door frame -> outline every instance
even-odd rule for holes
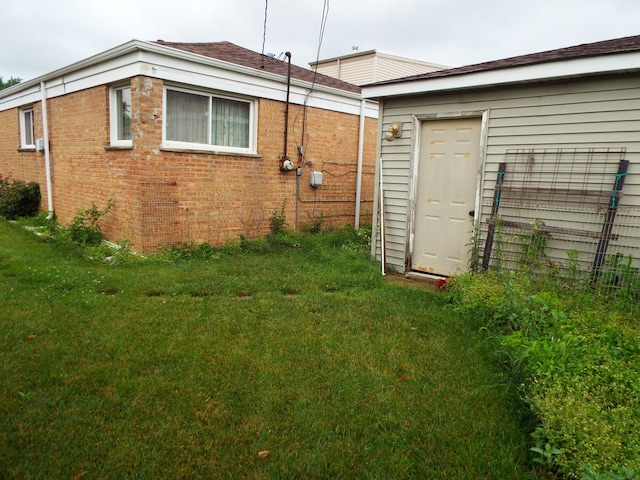
[[[419,168],[421,153],[420,149],[423,123],[431,121],[452,120],[467,118],[481,118],[480,135],[480,142],[478,156],[478,165],[473,226],[474,230],[478,227],[481,214],[482,184],[486,159],[486,147],[490,109],[478,110],[451,112],[445,112],[413,115],[412,126],[413,133],[412,137],[411,154],[409,174],[408,209],[409,214],[407,223],[405,253],[405,271],[412,271],[412,264],[416,219],[416,206]]]

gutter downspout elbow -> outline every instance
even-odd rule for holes
[[[47,206],[48,214],[47,219],[52,219],[54,215],[52,185],[51,162],[49,143],[48,118],[47,107],[47,99],[46,82],[42,81],[40,85],[41,94],[41,98],[43,133],[44,146],[45,164],[45,171],[47,195]]]

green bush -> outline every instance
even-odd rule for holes
[[[34,182],[25,182],[21,180],[12,180],[8,178],[3,178],[0,174],[0,216],[9,220],[13,220],[19,217],[27,217],[36,215],[39,211],[41,198],[40,188],[38,184]]]
[[[102,241],[103,237],[100,225],[101,218],[109,212],[111,208],[111,202],[102,210],[98,209],[93,202],[91,208],[84,210],[79,210],[69,226],[65,229],[58,229],[57,236],[63,239],[67,239],[80,246],[96,246]]]
[[[532,459],[540,468],[561,472],[568,478],[600,479],[633,478],[640,469],[640,354],[640,328],[630,310],[617,311],[607,299],[593,292],[562,290],[526,275],[510,272],[501,274],[465,275],[456,278],[450,285],[450,299],[457,309],[475,321],[497,340],[496,357],[509,373],[521,399],[535,416],[537,423],[532,429]]]
[[[286,215],[285,211],[286,207],[286,198],[281,205],[280,209],[274,208],[274,209],[270,218],[270,227],[272,235],[277,235],[284,232],[286,229]]]

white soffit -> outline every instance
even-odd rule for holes
[[[167,47],[150,42],[133,40],[127,43],[37,78],[23,82],[0,92],[0,111],[41,100],[40,83],[45,82],[48,98],[54,97],[97,86],[114,83],[138,75],[143,75],[183,84],[188,86],[206,88],[259,98],[286,101],[286,84],[282,76],[260,71],[239,65]],[[359,94],[314,84],[313,93],[309,96],[310,83],[292,78],[290,97],[291,102],[355,115],[359,114],[362,98]],[[377,108],[368,105],[366,115],[377,119]]]

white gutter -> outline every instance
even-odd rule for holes
[[[134,52],[153,53],[180,60],[185,60],[203,65],[215,67],[234,72],[281,83],[286,83],[286,76],[256,69],[206,56],[185,51],[173,47],[146,41],[132,40],[126,43],[36,78],[31,80],[21,82],[0,92],[0,98],[8,96],[12,94],[26,89],[39,83],[64,76],[122,56]],[[313,90],[319,92],[333,94],[351,99],[360,99],[362,94],[323,85],[313,84]],[[291,84],[308,90],[312,84],[308,81],[291,78]],[[139,61],[145,61],[142,56]]]
[[[49,145],[48,119],[47,108],[47,99],[46,82],[42,81],[40,85],[42,99],[41,103],[44,144],[45,166],[47,197],[47,204],[48,214],[47,219],[52,219],[54,214],[53,207],[52,180],[51,169],[51,161]]]
[[[355,213],[354,226],[357,230],[359,228],[360,206],[361,198],[362,176],[362,169],[364,150],[365,122],[366,117],[365,113],[366,107],[366,99],[361,99],[359,135],[358,144],[357,171],[356,178]]]
[[[505,68],[443,76],[437,76],[408,81],[398,81],[363,87],[363,98],[377,98],[408,95],[485,87],[498,86],[549,80],[558,80],[583,77],[590,75],[608,74],[640,70],[640,52],[630,52],[581,58]]]

